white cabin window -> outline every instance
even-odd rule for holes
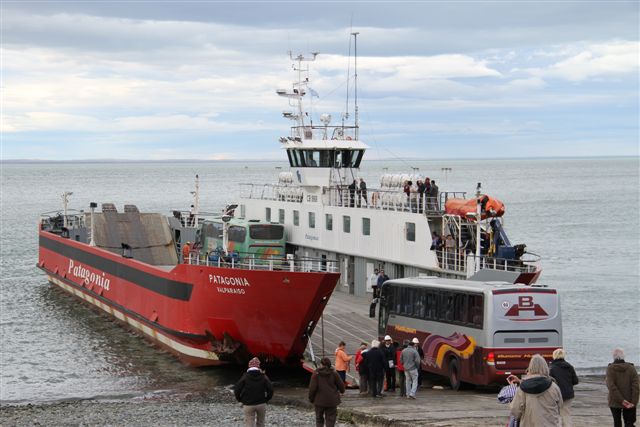
[[[369,236],[370,234],[370,218],[365,218],[362,218],[362,234],[366,236]]]
[[[284,224],[285,222],[285,210],[283,209],[279,209],[279,222],[280,224]]]
[[[315,213],[313,212],[309,212],[309,216],[308,218],[309,224],[309,228],[315,228]]]
[[[293,222],[294,226],[299,226],[299,212],[298,210],[294,210],[293,213]]]
[[[271,222],[271,208],[267,207],[265,210],[265,218],[267,222]]]
[[[343,231],[346,233],[350,233],[350,216],[343,216]]]
[[[415,223],[410,222],[406,222],[405,225],[406,240],[415,242],[416,235],[415,230]]]
[[[332,214],[326,214],[325,220],[326,228],[327,230],[331,231],[333,228]]]

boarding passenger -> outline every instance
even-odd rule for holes
[[[348,356],[345,350],[347,344],[343,341],[341,341],[338,347],[335,351],[335,366],[338,373],[343,382],[347,381],[346,380],[346,373],[349,369],[349,365],[351,360],[354,356]]]
[[[332,368],[330,359],[326,357],[321,359],[321,366],[312,374],[310,382],[308,396],[310,402],[315,406],[316,423],[316,427],[334,427],[337,419],[337,406],[341,403],[340,394],[345,393],[345,385],[336,371]]]
[[[606,373],[606,382],[608,390],[608,402],[614,421],[614,427],[621,427],[624,419],[624,427],[634,427],[636,419],[636,409],[639,399],[639,382],[637,370],[632,363],[625,362],[624,357],[624,351],[620,348],[616,348],[613,352],[613,363],[608,365]]]
[[[383,352],[379,347],[381,343],[377,340],[373,340],[371,343],[371,348],[367,352],[365,358],[367,364],[369,375],[369,385],[370,395],[373,397],[382,397],[382,391],[384,379],[384,370],[386,361]]]
[[[563,405],[561,411],[562,427],[572,427],[571,412],[571,406],[574,396],[574,385],[578,384],[578,378],[572,365],[565,361],[566,354],[565,349],[559,348],[553,351],[553,360],[550,365],[550,375],[556,382],[560,389],[563,400]]]
[[[385,365],[386,387],[385,391],[395,392],[396,380],[396,371],[395,367],[396,355],[396,348],[393,344],[392,339],[388,334],[384,338],[384,342],[381,346],[381,349],[385,357]]]
[[[420,341],[416,338],[413,339],[409,346],[402,351],[401,356],[401,361],[405,369],[406,383],[406,392],[407,398],[416,399],[416,394],[418,386],[418,372],[421,368],[421,363],[419,354],[415,347]]]
[[[355,368],[359,375],[359,383],[360,395],[366,395],[368,392],[368,370],[365,359],[366,355],[368,351],[368,345],[366,342],[362,342],[358,350],[355,355]]]
[[[236,399],[243,404],[244,411],[245,427],[265,427],[266,403],[273,397],[273,387],[268,377],[260,369],[260,361],[256,356],[248,362],[248,369],[234,386],[234,394]]]
[[[408,208],[409,211],[410,209],[410,203],[411,191],[412,181],[404,181],[403,188],[403,192],[405,193],[406,197],[406,204]]]
[[[370,276],[369,281],[369,286],[371,289],[373,293],[375,299],[377,284],[377,279],[379,274],[379,270],[378,269],[374,269],[374,273]]]
[[[560,389],[555,383],[549,375],[549,368],[544,358],[538,354],[534,354],[531,359],[528,367],[526,376],[523,378],[512,402],[510,414],[519,420],[519,427],[546,426],[561,426],[561,421],[560,413],[563,403],[562,397]]]
[[[405,369],[402,363],[401,358],[401,354],[404,349],[408,347],[409,343],[409,340],[404,340],[402,347],[398,347],[396,350],[396,369],[398,373],[398,386],[400,390],[400,397],[406,397],[406,384]]]

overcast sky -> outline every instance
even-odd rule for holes
[[[3,0],[1,7],[2,111],[2,159],[284,159],[277,137],[288,134],[290,122],[280,116],[289,106],[274,90],[289,87],[293,77],[288,53],[321,52],[311,70],[311,85],[318,93],[311,116],[329,113],[336,119],[344,112],[350,33],[358,30],[358,78],[361,139],[371,147],[367,157],[458,158],[621,155],[639,155],[639,1],[579,1],[315,2],[171,2],[149,1],[36,2]]]

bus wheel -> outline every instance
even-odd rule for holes
[[[449,373],[449,379],[452,390],[457,391],[461,388],[460,374],[459,363],[456,358],[452,358],[449,363],[448,371]]]

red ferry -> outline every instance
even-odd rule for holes
[[[91,213],[67,214],[66,203],[68,193],[64,193],[65,212],[42,216],[39,229],[39,260],[37,266],[45,272],[50,282],[139,332],[144,337],[193,366],[217,365],[224,363],[243,363],[254,355],[274,364],[296,364],[300,362],[311,334],[327,303],[340,276],[329,261],[299,260],[285,254],[284,235],[275,242],[282,242],[282,250],[270,255],[228,252],[223,248],[203,247],[204,237],[210,224],[193,211],[188,215],[175,211],[173,216],[139,212],[135,206],[126,204],[124,213],[118,213],[113,204],[103,204],[101,213],[95,212],[96,204],[91,203]],[[247,228],[256,224],[263,235],[266,229],[272,248],[274,234],[270,227],[283,229],[282,225],[247,220]],[[229,225],[230,214],[223,218],[223,241],[228,242],[229,227],[233,227],[231,238],[236,238],[241,227],[236,219],[233,226]],[[192,247],[189,251],[183,249],[188,240]]]

